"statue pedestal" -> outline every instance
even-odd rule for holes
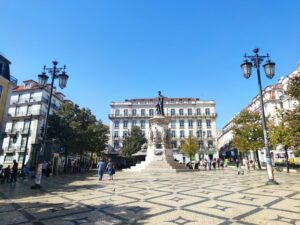
[[[148,144],[147,151],[146,160],[134,166],[129,169],[123,170],[130,172],[173,172],[188,171],[188,168],[183,165],[178,163],[179,162],[174,161],[173,152],[170,145],[171,135],[168,129],[168,124],[169,126],[170,119],[166,117],[159,115],[149,119],[150,127],[149,131],[146,135],[147,140]]]

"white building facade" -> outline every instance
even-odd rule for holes
[[[270,120],[276,121],[274,122],[279,124],[280,120],[278,116],[278,110],[284,110],[282,111],[290,110],[294,109],[299,103],[298,101],[289,97],[286,93],[289,83],[292,78],[296,76],[300,76],[300,63],[297,67],[292,73],[285,77],[281,77],[276,84],[267,86],[263,91],[263,97],[265,113],[266,117]],[[228,148],[232,148],[231,144],[233,137],[232,129],[234,124],[233,123],[233,119],[231,119],[218,134],[217,141],[218,150],[231,150]],[[261,113],[260,100],[259,95],[256,95],[252,100],[243,110],[256,111]],[[260,154],[259,156],[262,161],[265,161],[264,152],[260,150]]]
[[[216,144],[217,131],[216,121],[217,115],[215,109],[215,101],[204,101],[197,98],[164,98],[164,115],[170,118],[170,122],[169,126],[172,139],[171,143],[175,158],[181,162],[186,161],[187,163],[190,159],[184,157],[180,153],[180,144],[190,135],[194,136],[198,141],[199,151],[193,160],[197,160],[206,156],[212,158],[217,157]],[[149,130],[150,125],[148,120],[152,117],[156,115],[156,106],[158,99],[156,98],[149,98],[145,99],[134,99],[126,100],[123,102],[112,102],[109,117],[110,121],[110,136],[109,143],[112,150],[117,152],[121,149],[124,138],[129,135],[132,127],[137,126],[141,127],[142,132],[146,134]]]
[[[38,82],[31,80],[23,81],[24,85],[18,86],[13,90],[10,101],[10,105],[8,111],[8,121],[5,129],[6,137],[4,138],[2,147],[3,153],[0,157],[0,164],[5,165],[11,164],[14,159],[18,161],[21,167],[25,151],[26,142],[28,138],[27,151],[25,162],[26,164],[30,156],[33,156],[32,146],[41,142],[42,138],[41,133],[45,122],[50,92],[50,85],[44,88],[40,88]],[[60,92],[58,92],[54,89],[51,103],[50,114],[57,111],[65,96]],[[30,118],[32,114],[31,128],[29,131]]]

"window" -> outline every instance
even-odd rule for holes
[[[128,128],[128,122],[129,121],[125,120],[123,122],[123,128]]]
[[[206,122],[207,128],[211,128],[211,120],[206,120]]]
[[[201,109],[199,108],[198,107],[196,111],[197,115],[201,115]]]
[[[203,141],[199,141],[199,143],[198,144],[200,149],[203,149],[204,148],[204,144]]]
[[[20,107],[19,106],[17,107],[16,108],[15,114],[18,115],[20,114]]]
[[[25,149],[26,142],[27,138],[26,136],[22,136],[21,143],[21,150]]]
[[[189,128],[193,128],[193,120],[189,120],[188,123]]]
[[[204,130],[202,133],[203,138],[204,136],[205,138],[205,134],[206,134]]]
[[[136,126],[136,120],[133,120],[131,121],[132,127]]]
[[[206,108],[205,110],[205,114],[208,115],[210,115],[210,108]]]
[[[177,142],[176,141],[173,141],[171,142],[172,148],[177,148]]]
[[[115,111],[115,116],[119,116],[120,112],[119,108],[118,110],[117,108]]]
[[[119,137],[119,132],[117,131],[114,132],[114,137],[117,138],[115,137]]]
[[[171,120],[171,128],[174,129],[176,128],[176,120]]]
[[[11,129],[14,134],[18,129],[17,126],[17,121],[12,121],[12,129]]]
[[[184,132],[182,129],[180,132],[180,138],[184,138],[185,137]]]
[[[14,155],[12,154],[8,154],[5,156],[5,160],[3,161],[8,162],[12,162],[14,158]]]
[[[19,153],[18,161],[20,162],[24,162],[23,161],[24,154],[23,153]]]
[[[183,110],[184,109],[179,109],[179,115],[182,115],[180,116],[184,115]]]
[[[208,141],[208,148],[213,148],[213,141]]]
[[[175,109],[171,109],[171,116],[174,116],[175,114]]]
[[[30,115],[32,112],[32,105],[29,105],[27,108],[27,115]]]
[[[197,132],[197,137],[200,138],[202,137],[202,131],[200,130],[198,131]]]
[[[144,116],[145,116],[145,109],[141,109],[141,115]]]
[[[180,120],[180,128],[184,128],[184,120]]]
[[[176,136],[176,131],[174,130],[172,130],[171,133],[172,138],[175,138]]]
[[[132,116],[136,116],[136,109],[132,109]]]
[[[19,94],[18,97],[18,102],[21,102],[22,100],[23,94]]]
[[[188,109],[188,115],[192,115],[192,109]]]
[[[212,137],[212,135],[211,131],[207,131],[207,137]]]
[[[119,141],[114,141],[114,148],[117,149],[119,148]]]
[[[152,116],[154,115],[154,110],[152,109],[149,110],[149,115]]]
[[[202,127],[202,120],[197,120],[197,127],[200,128]]]
[[[118,120],[114,122],[116,123],[113,125],[115,125],[114,128],[117,129],[119,128],[119,121]]]
[[[145,120],[141,120],[140,122],[141,124],[141,128],[144,129],[145,129]]]
[[[123,136],[124,138],[128,136],[128,131],[123,131]]]
[[[124,116],[128,116],[128,109],[124,109]]]
[[[23,131],[27,133],[28,132],[30,120],[26,119],[25,121],[24,119]]]

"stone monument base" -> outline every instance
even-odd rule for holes
[[[150,132],[146,136],[148,142],[148,146],[147,151],[146,160],[128,169],[122,171],[135,172],[179,172],[190,171],[186,166],[175,161],[173,155],[173,151],[169,148],[170,140],[170,135],[168,132],[168,125],[170,120],[163,116],[156,116],[148,120],[151,125]]]

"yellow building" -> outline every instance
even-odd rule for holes
[[[17,80],[10,75],[9,65],[10,67],[11,62],[4,57],[5,56],[0,55],[0,146],[2,146],[2,142],[5,135],[4,131],[8,116],[8,111],[12,89],[16,86],[17,82]],[[0,147],[0,156],[3,152],[1,148]]]

